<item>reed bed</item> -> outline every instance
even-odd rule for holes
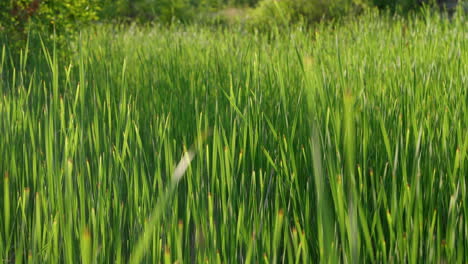
[[[267,34],[246,32],[241,29],[218,29],[188,26],[160,27],[122,27],[101,25],[83,31],[67,55],[62,56],[59,48],[30,39],[28,48],[16,54],[3,44],[0,67],[0,168],[1,175],[0,260],[5,263],[379,263],[385,262],[430,263],[462,263],[468,260],[467,150],[468,141],[468,26],[464,17],[459,16],[449,20],[431,13],[418,18],[400,18],[370,13],[360,18],[348,19],[339,24],[318,26],[314,29],[296,28]]]

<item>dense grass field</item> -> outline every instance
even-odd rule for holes
[[[468,211],[466,178],[468,174],[468,25],[464,17],[448,20],[432,15],[403,19],[369,14],[334,26],[322,26],[309,30],[299,28],[268,34],[247,33],[241,30],[186,27],[160,28],[101,26],[83,31],[71,52],[63,57],[51,46],[31,42],[29,49],[15,56],[6,44],[1,51],[0,76],[0,189],[0,263],[269,263],[375,263],[390,262],[421,263],[465,263],[468,258]]]

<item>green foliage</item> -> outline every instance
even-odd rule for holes
[[[85,25],[92,21],[97,20],[98,0],[9,0],[0,2],[0,30],[4,33],[11,39],[15,41],[24,41],[27,35],[31,30],[40,32],[45,37],[51,36],[55,34],[57,43],[65,43],[67,38],[69,38]]]
[[[303,17],[307,22],[311,23],[319,21],[323,19],[337,18],[346,15],[355,15],[368,5],[366,0],[334,0],[330,1],[326,0],[315,0],[311,1],[305,0],[289,0],[290,4],[294,9],[299,17]]]
[[[284,27],[288,26],[291,22],[295,13],[295,11],[288,1],[266,0],[262,0],[250,13],[248,23],[251,26],[261,30],[267,30],[271,29],[275,27]]]
[[[389,10],[393,12],[402,13],[407,13],[416,10],[424,5],[433,5],[431,6],[437,5],[438,0],[372,0],[372,4],[376,6],[381,9],[385,9]]]
[[[273,26],[284,26],[292,23],[303,22],[310,24],[326,19],[338,18],[347,15],[356,15],[369,6],[367,0],[336,0],[332,1],[324,0],[281,0],[262,0],[251,13],[250,21],[250,25],[254,26],[261,29],[270,28]]]
[[[111,20],[118,19],[122,19],[126,17],[130,17],[132,14],[132,7],[133,7],[128,0],[101,0],[100,3],[101,8],[99,12],[99,15],[100,19]]]
[[[151,21],[155,20],[160,22],[167,23],[174,20],[183,21],[190,21],[196,13],[195,11],[196,7],[201,5],[204,1],[196,5],[190,0],[101,0],[102,9],[100,13],[102,19],[113,19],[124,20],[129,19],[142,22]]]
[[[194,6],[191,5],[190,0],[153,0],[152,11],[161,21],[165,22],[169,22],[175,19],[182,21],[186,21],[191,19],[194,14],[193,11]],[[141,8],[145,8],[144,4]]]

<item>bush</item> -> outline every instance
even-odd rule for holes
[[[354,15],[359,13],[369,5],[367,0],[263,0],[251,11],[249,24],[259,29],[270,28],[273,26],[282,26],[288,24],[302,22],[309,24],[315,23],[325,19],[331,19],[347,15]]]
[[[256,8],[252,9],[248,17],[248,21],[247,22],[249,26],[254,27],[260,30],[268,30],[274,27],[284,27],[288,25],[292,22],[293,16],[295,13],[289,1],[265,0],[260,1]]]
[[[169,23],[174,20],[183,21],[190,21],[193,17],[195,13],[194,11],[196,6],[189,0],[101,0],[102,6],[101,17],[105,19],[131,20],[135,21],[144,22],[156,20],[165,23]]]
[[[388,9],[394,12],[397,11],[401,13],[402,12],[407,12],[415,9],[420,6],[423,2],[430,2],[432,1],[420,0],[373,0],[372,3],[376,6],[381,9]]]
[[[8,36],[9,41],[13,41],[18,44],[24,41],[28,33],[32,30],[38,30],[45,37],[56,35],[59,44],[86,24],[92,21],[97,20],[98,0],[5,0],[0,2],[0,32]]]
[[[317,22],[324,19],[329,19],[338,18],[347,15],[355,15],[359,13],[368,6],[367,0],[316,0],[312,1],[304,0],[289,0],[294,7],[298,17],[304,18],[306,22],[311,23]]]
[[[182,21],[186,21],[190,20],[193,16],[193,7],[191,5],[189,0],[160,0],[155,2],[154,0],[153,11],[160,21],[166,22],[170,22],[175,19]]]

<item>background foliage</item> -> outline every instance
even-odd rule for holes
[[[235,12],[235,16],[250,20],[247,24],[266,26],[278,23],[294,23],[299,21],[311,23],[326,19],[340,18],[344,15],[358,15],[364,8],[373,6],[383,9],[389,9],[393,11],[407,12],[421,5],[424,0],[296,0],[6,0],[0,2],[0,30],[13,34],[22,35],[32,27],[51,32],[55,29],[58,33],[68,34],[75,31],[91,21],[102,20],[141,21],[156,21],[167,23],[174,21],[191,22],[199,20],[203,21],[213,17],[225,19],[225,15],[232,16],[234,12],[218,12],[230,8],[236,8],[242,12]]]
[[[99,0],[7,0],[0,2],[0,31],[1,35],[10,45],[19,46],[24,46],[28,33],[32,30],[37,30],[46,40],[50,36],[56,36],[55,40],[57,44],[65,44],[68,38],[72,37],[73,33],[93,21],[98,20]]]

